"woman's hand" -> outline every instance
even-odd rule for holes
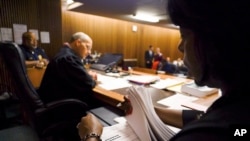
[[[99,121],[93,114],[89,113],[86,116],[82,117],[80,122],[79,122],[77,126],[78,130],[78,133],[81,139],[83,139],[86,135],[91,133],[95,133],[101,136],[103,130],[103,126]]]
[[[124,96],[124,102],[118,104],[117,107],[118,107],[123,110],[124,110],[125,114],[126,115],[127,115],[131,114],[133,109],[130,101],[128,97],[129,96]]]

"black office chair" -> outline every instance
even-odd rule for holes
[[[44,104],[39,97],[39,96],[28,77],[27,74],[24,57],[20,49],[17,44],[8,42],[2,42],[0,45],[0,71],[1,83],[9,88],[7,91],[11,93],[17,97],[20,102],[21,111],[22,115],[22,119],[23,123],[27,124],[33,128],[38,134],[40,138],[55,137],[59,137],[65,135],[71,135],[75,137],[78,137],[76,127],[77,124],[81,118],[81,117],[86,115],[87,104],[77,99],[67,99],[55,101],[47,104]],[[73,141],[73,137],[71,140]]]

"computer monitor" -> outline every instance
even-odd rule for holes
[[[106,53],[104,54],[98,59],[97,64],[112,65],[112,66],[117,65],[121,63],[123,59],[123,55],[122,54],[114,53]]]
[[[111,53],[106,53],[102,55],[95,64],[92,64],[90,68],[93,69],[104,71],[108,70],[112,70],[115,66],[120,66],[118,65],[122,64],[123,59],[123,55],[121,54],[119,54],[115,53],[117,54]]]

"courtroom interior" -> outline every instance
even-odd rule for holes
[[[193,78],[183,60],[184,55],[178,48],[181,38],[179,27],[171,25],[167,15],[156,15],[162,18],[158,23],[143,22],[120,17],[115,14],[118,10],[125,14],[132,9],[136,9],[135,5],[141,5],[145,7],[158,8],[158,14],[162,12],[166,13],[165,0],[150,0],[146,2],[141,0],[137,3],[133,0],[119,3],[111,0],[107,2],[94,2],[90,0],[76,0],[72,3],[78,3],[79,7],[71,8],[72,4],[67,4],[67,0],[1,0],[0,5],[0,104],[0,141],[18,141],[68,141],[80,140],[76,126],[87,113],[91,113],[97,117],[104,126],[102,141],[111,139],[107,132],[112,132],[129,141],[134,137],[126,138],[111,127],[116,126],[125,132],[137,127],[131,126],[135,122],[128,118],[125,126],[124,122],[127,108],[124,104],[128,95],[132,96],[136,93],[150,93],[150,99],[151,103],[141,107],[145,109],[151,109],[150,105],[161,108],[190,109],[205,112],[211,104],[221,96],[220,89],[205,86],[201,88],[195,84]],[[67,93],[73,96],[58,99],[51,101],[46,101],[46,97],[54,94],[59,96]],[[181,130],[174,125],[167,125],[173,135]],[[109,8],[109,13],[102,13],[102,7]],[[85,96],[83,100],[76,95],[80,92]],[[140,135],[134,130],[135,138],[139,140]],[[83,53],[80,59],[75,56]],[[32,64],[27,65],[27,61],[33,61]],[[85,47],[84,51],[79,51],[81,47]],[[88,103],[94,103],[94,109]],[[50,95],[44,96],[45,91]],[[139,87],[146,88],[141,91]],[[93,6],[88,8],[88,3]],[[110,18],[110,13],[115,15]],[[77,52],[74,56],[71,52]],[[126,10],[128,6],[133,7]],[[81,70],[84,74],[80,75]],[[82,65],[80,69],[78,65]],[[57,85],[57,87],[50,86]]]

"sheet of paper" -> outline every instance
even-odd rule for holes
[[[182,105],[182,106],[192,109],[202,111],[206,111],[208,108],[208,106],[206,106],[192,102],[193,101],[185,101],[187,102],[183,102]]]
[[[13,24],[14,39],[15,43],[20,44],[22,43],[22,34],[27,31],[27,25],[21,24]]]
[[[178,93],[175,94],[166,98],[162,99],[158,101],[157,102],[157,103],[167,106],[171,108],[178,109],[184,109],[186,108],[181,105],[185,102],[188,102],[193,101],[199,99],[196,97],[190,96]]]
[[[126,79],[121,78],[117,78],[108,76],[103,76],[105,75],[98,74],[97,78],[98,77],[99,86],[107,90],[113,90],[117,89],[124,88],[132,86]]]
[[[174,86],[168,87],[167,90],[179,93],[181,93],[181,86],[183,85],[176,85]]]
[[[168,78],[166,79],[161,79],[153,84],[149,85],[152,87],[159,89],[165,89],[169,87],[181,84],[185,82],[187,80],[183,79],[176,79]]]
[[[112,82],[112,81],[118,79],[114,77],[113,77],[100,74],[97,74],[97,80],[99,83],[103,83]]]
[[[43,31],[40,32],[41,43],[50,43],[50,36],[49,32]]]
[[[101,137],[102,141],[140,141],[136,134],[135,133],[129,125],[125,122],[122,122],[124,123],[120,123],[112,126],[105,127],[103,128],[103,132]]]
[[[12,30],[11,28],[0,28],[1,32],[1,40],[4,41],[13,41]]]

